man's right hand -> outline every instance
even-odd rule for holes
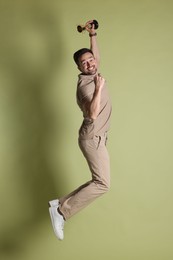
[[[92,20],[88,20],[90,21],[86,22],[85,26],[86,30],[90,33],[88,34],[95,34],[95,32],[96,32],[94,27],[95,27],[93,23],[92,25],[90,24],[94,21]]]
[[[97,74],[94,79],[95,85],[95,90],[97,91],[98,90],[102,90],[103,86],[104,86],[105,80],[100,74]]]

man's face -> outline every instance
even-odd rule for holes
[[[95,59],[93,55],[91,54],[93,53],[88,52],[80,56],[79,61],[78,69],[84,74],[89,75],[94,75],[97,71],[97,64]]]

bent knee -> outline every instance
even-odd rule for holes
[[[104,183],[104,189],[105,193],[109,191],[110,189],[110,183],[106,183],[105,185]]]
[[[110,183],[104,182],[103,181],[98,183],[97,182],[97,186],[99,190],[103,193],[107,193],[110,189]]]

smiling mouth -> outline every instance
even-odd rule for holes
[[[93,66],[91,67],[89,67],[88,70],[91,71],[95,69],[95,67]]]

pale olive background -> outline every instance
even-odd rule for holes
[[[172,162],[173,152],[173,42],[173,2],[169,0],[118,0],[96,1],[66,0],[62,1],[46,0],[0,0],[0,260],[53,260],[57,259],[68,260],[74,259],[91,260],[99,259],[120,260],[173,260],[173,166]],[[99,20],[98,39],[102,59],[101,72],[108,82],[113,108],[111,128],[108,145],[111,159],[111,191],[69,220],[65,226],[65,238],[63,242],[58,241],[54,235],[49,218],[47,201],[66,194],[90,178],[90,173],[77,144],[77,134],[82,118],[81,112],[76,104],[75,95],[78,71],[72,59],[73,52],[82,47],[89,47],[89,38],[87,33],[79,34],[76,29],[77,25],[93,18]]]

